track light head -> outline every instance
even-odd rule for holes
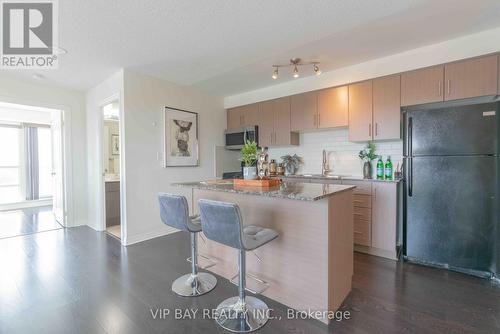
[[[293,76],[294,78],[298,78],[299,76],[298,66],[297,68],[296,64],[293,71]]]
[[[317,76],[321,74],[322,73],[318,65],[317,64],[313,64],[313,69],[315,73],[316,76],[317,74]]]
[[[272,79],[276,80],[277,78],[278,80],[278,67],[275,67],[275,68],[272,75]]]

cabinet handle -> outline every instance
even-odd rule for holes
[[[450,81],[448,78],[447,83],[447,95],[450,95]]]
[[[318,127],[322,126],[321,125],[320,113],[319,115],[318,113]]]
[[[440,80],[438,83],[438,96],[442,96],[442,83]]]
[[[373,124],[369,123],[369,137],[373,136],[372,135],[371,132],[372,134],[372,125]]]
[[[378,123],[375,123],[375,136],[378,136]]]
[[[314,127],[318,126],[317,125],[317,115],[314,115],[313,118]]]
[[[274,132],[274,144],[276,144],[276,132]]]
[[[358,231],[354,231],[355,234],[364,234],[362,232]]]

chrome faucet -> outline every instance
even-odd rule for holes
[[[326,175],[330,174],[331,171],[328,160],[328,153],[323,148],[322,155],[322,175]]]

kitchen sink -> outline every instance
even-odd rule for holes
[[[321,174],[296,174],[297,177],[308,177],[319,178],[319,177],[331,179],[338,179],[340,180],[347,177],[352,176],[350,175],[332,174],[323,175]]]

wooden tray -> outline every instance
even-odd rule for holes
[[[279,186],[281,180],[277,179],[257,180],[234,179],[233,182],[234,182],[234,186],[239,187],[250,187],[269,188]]]

